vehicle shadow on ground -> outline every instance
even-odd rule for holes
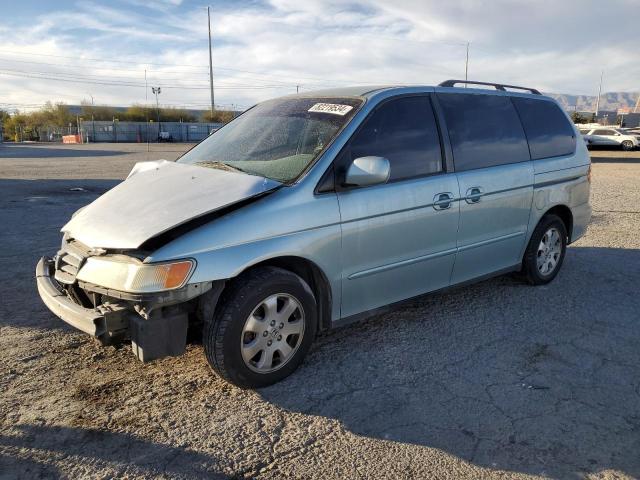
[[[108,471],[111,478],[121,478],[129,476],[148,478],[170,478],[175,477],[201,479],[220,479],[229,477],[220,473],[220,466],[216,460],[210,456],[178,447],[149,442],[128,434],[81,428],[39,426],[33,425],[20,425],[12,427],[13,433],[0,435],[0,472],[11,475],[10,478],[57,478],[64,476],[91,478],[99,472]],[[71,464],[78,465],[81,471],[75,475],[67,471],[63,476],[55,465],[64,464],[66,457],[73,459]]]
[[[640,163],[640,156],[636,157],[605,157],[591,156],[591,163],[616,163],[631,164],[635,164]]]
[[[45,146],[35,146],[20,144],[9,145],[5,144],[0,146],[0,158],[33,158],[84,157],[96,157],[125,155],[131,152],[112,150],[85,149],[77,148],[64,148],[58,147],[54,148]]]
[[[613,468],[635,478],[640,476],[640,379],[636,373],[640,360],[640,328],[638,324],[640,271],[628,267],[640,265],[640,250],[571,247],[559,277],[551,285],[533,288],[513,278],[504,277],[425,298],[395,312],[323,335],[302,368],[283,382],[259,391],[265,399],[290,411],[337,419],[351,432],[368,437],[440,449],[479,466],[566,478]]]

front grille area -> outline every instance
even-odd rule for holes
[[[91,249],[81,243],[74,240],[65,240],[61,249],[57,253],[55,260],[55,278],[58,282],[69,285],[75,283],[76,277],[79,270],[87,257],[91,255]]]

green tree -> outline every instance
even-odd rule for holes
[[[9,118],[4,121],[4,126],[3,130],[5,138],[12,140],[18,141],[31,139],[30,137],[24,138],[24,133],[27,126],[27,116],[17,111],[15,113],[9,116]]]
[[[119,118],[124,113],[113,107],[103,106],[98,106],[92,105],[86,101],[82,101],[81,104],[81,116],[86,120],[90,120],[92,119],[98,121],[111,121],[115,118]]]
[[[198,120],[195,114],[185,109],[171,108],[164,108],[160,110],[160,117],[161,121],[172,122],[194,122]]]
[[[231,111],[215,110],[213,112],[209,111],[204,112],[201,117],[201,121],[205,122],[220,123],[225,123],[225,124],[229,122],[235,118],[235,112]]]
[[[122,116],[122,120],[133,121],[137,121],[144,122],[150,120],[156,120],[157,115],[155,110],[150,107],[138,104],[135,104],[127,108],[127,109]]]
[[[572,112],[570,116],[572,120],[575,124],[580,124],[589,123],[589,119],[585,116],[578,112]]]
[[[0,111],[0,123],[2,126],[2,134],[4,140],[9,140],[10,136],[8,132],[7,125],[11,117],[9,113],[7,111],[1,110]]]
[[[134,104],[127,109],[122,119],[130,121],[146,121],[150,120],[157,121],[159,113],[160,122],[192,122],[197,121],[197,117],[191,112],[185,109],[169,108],[160,108],[159,112],[155,107]]]

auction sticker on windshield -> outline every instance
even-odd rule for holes
[[[324,103],[317,103],[311,107],[307,112],[312,112],[327,113],[334,114],[342,116],[348,113],[353,107],[349,105],[336,104]]]

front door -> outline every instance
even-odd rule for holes
[[[342,187],[338,192],[342,226],[342,259],[343,271],[342,318],[444,287],[449,284],[456,251],[456,235],[458,227],[458,186],[455,174],[445,172],[440,139],[430,97],[424,95],[395,98],[385,101],[366,119],[337,159],[338,183],[344,178],[344,171],[354,159],[366,156],[382,156],[389,160],[391,167],[390,179],[386,184],[357,188]]]

